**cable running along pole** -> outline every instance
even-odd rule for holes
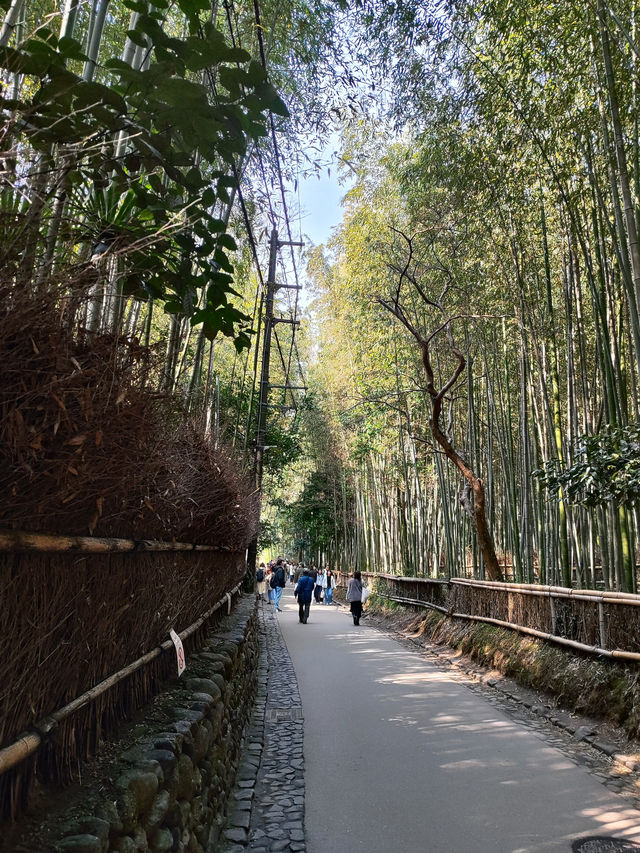
[[[271,233],[268,274],[266,283],[265,312],[263,331],[261,375],[259,389],[254,464],[254,479],[260,502],[262,485],[266,409],[269,386],[269,371],[274,298],[275,292],[275,278],[278,243],[277,231],[274,227]],[[257,534],[248,547],[247,556],[247,568],[251,578],[255,577],[258,541]],[[262,509],[259,505],[259,514]]]
[[[284,322],[283,318],[274,318],[274,301],[276,291],[281,287],[290,287],[286,285],[279,285],[275,282],[278,250],[284,245],[302,245],[291,241],[278,241],[278,231],[274,228],[271,232],[268,275],[266,284],[265,313],[263,331],[261,375],[260,381],[255,446],[254,469],[254,478],[256,489],[259,495],[262,489],[266,428],[266,417],[269,406],[268,401],[270,386],[270,370],[271,338],[273,329],[276,322]],[[250,544],[247,553],[247,568],[251,578],[255,576],[258,543],[256,536]],[[291,325],[297,325],[298,321],[293,320]]]

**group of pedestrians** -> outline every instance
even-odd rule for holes
[[[327,565],[325,568],[313,569],[303,569],[294,590],[294,595],[298,602],[300,623],[306,624],[308,620],[310,607],[312,599],[318,604],[332,605],[333,601],[333,592],[336,586],[335,574]]]
[[[336,586],[336,575],[328,566],[317,568],[306,568],[293,563],[287,563],[284,558],[278,557],[275,561],[267,564],[261,562],[256,574],[257,595],[266,601],[265,594],[273,605],[275,612],[281,612],[280,599],[288,578],[290,582],[297,581],[294,591],[299,610],[299,622],[304,625],[308,621],[311,603],[331,605],[333,601],[333,592]],[[346,596],[353,618],[354,625],[359,625],[363,603],[363,586],[360,572],[355,571],[349,581]]]
[[[283,590],[286,585],[287,577],[292,580],[294,576],[294,571],[293,567],[286,564],[284,558],[280,557],[275,562],[271,562],[267,565],[262,561],[256,573],[256,592],[259,597],[266,601],[265,594],[268,594],[268,599],[273,605],[275,611],[282,612],[279,605]]]
[[[308,569],[314,581],[314,596],[316,603],[324,603],[328,605],[332,604],[333,591],[336,585],[335,575],[327,565],[325,568],[313,569]]]

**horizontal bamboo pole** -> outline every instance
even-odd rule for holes
[[[521,592],[527,594],[540,593],[557,597],[584,598],[592,600],[600,600],[607,599],[619,603],[640,604],[640,595],[613,591],[606,591],[575,589],[562,587],[528,584],[508,583],[493,581],[480,581],[463,578],[452,578],[450,583],[460,585],[471,586],[477,588],[484,588],[504,590],[512,592]],[[411,581],[408,577],[405,581]]]
[[[132,552],[217,551],[230,552],[230,548],[223,546],[200,545],[191,543],[168,542],[152,540],[135,540],[112,538],[56,535],[9,530],[0,530],[0,551],[10,552],[75,553],[123,553]]]
[[[38,722],[33,727],[36,731],[26,733],[12,744],[0,750],[0,775],[12,768],[37,750],[46,735],[54,729],[66,718],[91,702],[128,676],[174,646],[172,640],[168,640],[93,687],[71,702]],[[204,622],[237,593],[241,586],[241,581],[208,611],[195,622],[178,635],[184,640],[200,628]]]
[[[14,743],[0,751],[0,774],[24,760],[38,748],[43,738],[38,733],[26,733]]]
[[[528,590],[527,588],[509,589],[508,587],[504,590],[508,593],[538,597],[548,599],[552,598],[559,599],[572,599],[600,604],[607,603],[617,605],[640,606],[640,596],[636,599],[623,599],[610,597],[609,594],[601,594],[593,592],[582,591],[582,595],[568,595],[566,591],[545,591],[533,588]],[[501,592],[503,588],[499,588]]]
[[[492,589],[541,597],[572,598],[586,601],[635,606],[640,606],[640,595],[613,591],[603,591],[566,588],[553,586],[485,581],[463,578],[452,578],[448,580],[410,577],[384,574],[380,573],[370,573],[369,576],[406,584],[414,582],[437,585],[448,584],[460,585],[480,589]]]
[[[428,602],[417,599],[404,598],[390,595],[385,595],[386,598],[401,603],[408,603],[426,608],[433,609],[446,614],[449,615],[447,608]]]
[[[537,638],[567,646],[589,653],[596,654],[600,656],[612,657],[613,652],[595,646],[591,646],[546,632],[497,619],[455,612],[450,615],[454,618],[459,618],[486,623],[494,625],[534,636]],[[640,654],[630,653],[625,653],[634,656],[630,659],[640,660]]]
[[[445,608],[431,603],[418,600],[383,594],[387,598],[395,601],[437,610],[455,618],[486,623],[528,634],[547,641],[566,646],[588,653],[609,658],[613,658],[640,662],[640,653],[629,652],[622,650],[608,650],[595,646],[591,646],[552,634],[501,620],[488,617],[477,616],[456,612],[451,613]]]
[[[451,582],[447,579],[402,576],[383,573],[366,573],[368,577],[377,578],[382,578],[390,580],[396,580],[408,583],[415,582],[436,585],[447,585]]]

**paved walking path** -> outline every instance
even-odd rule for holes
[[[300,626],[290,587],[282,598],[283,613],[274,615],[266,605],[263,620],[267,652],[257,719],[283,718],[250,735],[248,749],[262,750],[262,762],[254,762],[255,783],[246,782],[254,805],[243,836],[237,835],[230,852],[291,850],[312,853],[414,853],[547,853],[551,851],[590,853],[636,850],[640,837],[640,813],[607,787],[581,763],[581,757],[562,750],[562,735],[550,736],[544,723],[515,719],[489,691],[473,689],[473,683],[433,664],[424,656],[363,623],[357,628],[343,608],[312,605],[309,624]]]

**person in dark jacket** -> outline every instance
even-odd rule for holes
[[[299,622],[306,625],[308,619],[310,606],[314,588],[314,581],[308,570],[305,569],[299,579],[294,591],[294,595],[297,599],[299,608]]]
[[[274,610],[281,612],[281,608],[279,606],[282,591],[286,584],[286,578],[282,559],[278,559],[274,568],[270,582],[271,587],[274,593]]]

